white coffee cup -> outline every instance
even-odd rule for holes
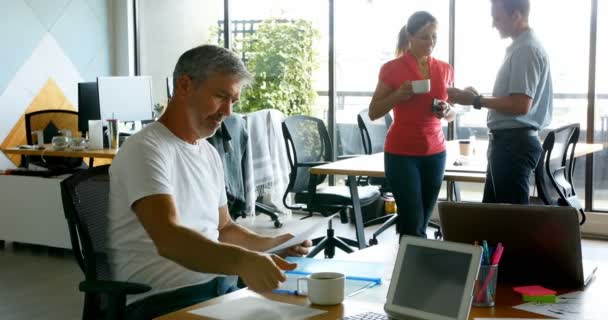
[[[422,80],[416,80],[412,81],[412,91],[417,94],[426,93],[430,92],[431,85],[430,80],[431,79],[426,79]]]
[[[334,305],[342,303],[344,299],[345,278],[344,274],[335,272],[316,272],[318,273],[313,273],[304,278],[299,278],[297,284],[297,289],[300,293],[300,281],[307,281],[307,290],[308,298],[312,304],[325,305]]]

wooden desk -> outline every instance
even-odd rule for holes
[[[8,155],[9,154],[29,156],[49,156],[66,157],[89,158],[89,166],[93,166],[93,158],[113,159],[117,153],[119,149],[103,149],[91,150],[87,149],[80,151],[75,151],[70,149],[58,150],[54,150],[50,144],[46,144],[44,149],[23,149],[16,147],[2,148],[1,151]]]
[[[117,153],[119,149],[103,149],[91,150],[87,149],[80,151],[75,151],[70,149],[58,150],[53,150],[51,145],[45,145],[45,149],[21,149],[16,147],[12,147],[0,149],[6,154],[26,155],[41,156],[47,156],[70,157],[77,157],[100,158],[112,159]]]
[[[385,265],[383,283],[379,286],[368,289],[361,294],[346,298],[343,304],[326,307],[312,305],[312,307],[328,311],[329,312],[309,319],[333,320],[363,312],[371,311],[381,313],[383,312],[383,303],[385,299],[398,249],[396,245],[381,244],[351,254],[343,259],[354,261],[381,262]],[[548,318],[543,316],[512,308],[512,307],[523,303],[520,295],[512,291],[511,286],[501,285],[497,288],[496,307],[490,308],[472,307],[469,318],[484,317],[541,318]],[[208,319],[188,313],[189,310],[197,309],[201,307],[246,297],[263,297],[277,301],[306,306],[311,306],[306,297],[268,293],[261,295],[250,290],[243,289],[178,311],[158,318],[159,320],[196,319]],[[599,271],[595,279],[587,287],[583,296],[584,302],[584,311],[603,307],[603,296],[608,289],[608,277],[604,276]],[[605,270],[608,266],[602,265],[599,270]],[[558,290],[560,294],[568,292],[565,290]]]

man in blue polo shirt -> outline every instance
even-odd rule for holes
[[[454,88],[448,89],[449,98],[453,102],[465,105],[473,105],[475,109],[488,108],[487,124],[490,131],[490,139],[488,151],[488,166],[483,199],[483,203],[498,203],[529,204],[529,178],[539,159],[542,150],[542,146],[538,136],[538,131],[550,124],[552,112],[552,83],[548,56],[540,42],[528,24],[530,5],[529,0],[491,0],[493,24],[503,38],[512,38],[512,43],[507,49],[503,63],[498,72],[494,86],[492,96],[480,96],[475,89],[470,87],[463,90]]]

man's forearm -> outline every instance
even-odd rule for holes
[[[231,221],[220,230],[219,241],[223,243],[226,243],[246,248],[253,251],[263,252],[275,246],[274,239],[273,237],[268,237],[259,235]]]
[[[513,96],[506,96],[502,97],[482,97],[480,100],[482,106],[499,112],[511,114],[516,115],[523,115],[527,114],[530,108],[530,105],[526,99],[521,97]]]
[[[156,246],[160,255],[177,263],[191,270],[199,272],[232,275],[237,274],[241,263],[245,260],[247,255],[252,254],[249,250],[227,243],[219,243],[208,239],[196,232],[188,228],[180,226],[175,226],[170,237],[166,237],[163,246]]]

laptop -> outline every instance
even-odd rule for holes
[[[521,205],[448,202],[442,202],[437,204],[444,240],[471,244],[477,241],[487,240],[490,246],[494,246],[500,241],[505,248],[498,271],[498,282],[512,284],[539,284],[559,288],[582,288],[590,281],[598,266],[587,262],[583,265],[578,214],[576,208],[566,207]]]
[[[395,263],[384,309],[388,316],[369,312],[347,317],[343,319],[387,319],[450,320],[463,320],[468,319],[472,298],[473,287],[479,270],[482,252],[481,247],[472,245],[404,236],[401,240],[399,249]]]

